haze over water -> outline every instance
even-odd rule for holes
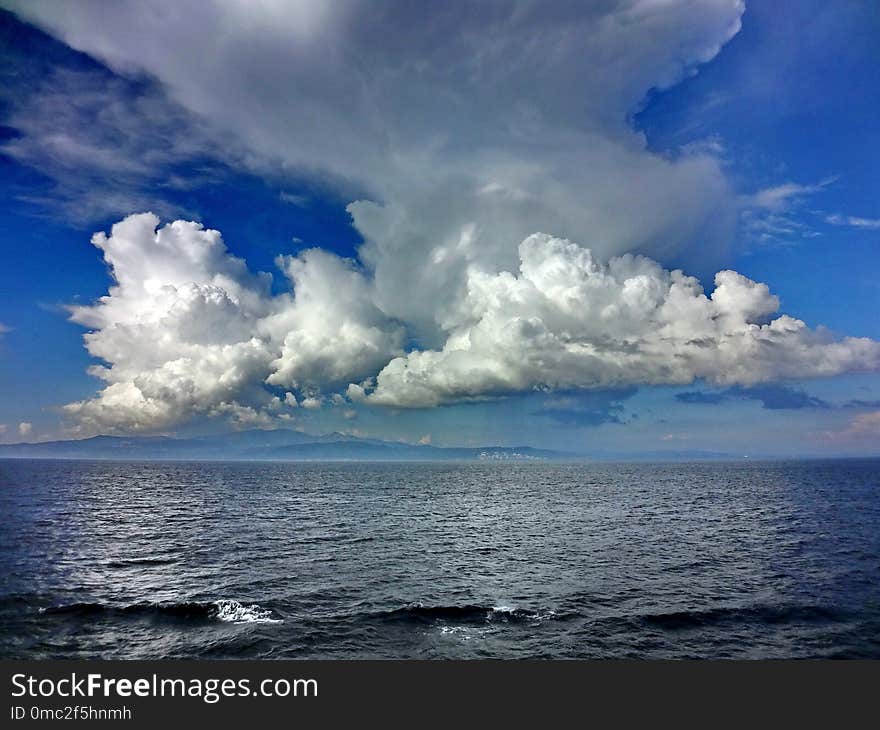
[[[0,460],[0,654],[5,658],[252,658],[803,657],[880,657],[880,460],[666,464],[576,464],[140,463]]]

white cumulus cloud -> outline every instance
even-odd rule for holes
[[[295,306],[281,306],[263,323],[263,327],[273,340],[282,343],[279,355],[272,363],[272,373],[267,380],[272,385],[319,389],[344,384],[373,374],[387,362],[389,353],[401,352],[404,330],[391,322],[371,301],[372,294],[369,282],[353,263],[320,249],[310,249],[295,257],[283,257],[278,260],[279,265],[292,283],[296,296]]]
[[[83,337],[89,353],[105,362],[91,370],[107,384],[95,398],[66,405],[65,410],[85,431],[150,430],[174,426],[196,415],[227,416],[240,423],[261,423],[260,411],[281,404],[295,408],[298,399],[289,392],[282,401],[265,387],[264,380],[308,391],[366,376],[399,351],[399,326],[388,323],[387,328],[370,306],[361,275],[349,262],[322,251],[310,251],[280,261],[297,292],[271,296],[269,274],[251,274],[244,261],[229,254],[219,232],[205,229],[195,222],[176,221],[160,228],[156,215],[135,214],[114,225],[110,237],[100,232],[91,240],[103,253],[115,282],[107,294],[92,305],[71,307],[71,319],[91,330]],[[300,404],[309,408],[313,402],[307,397]]]
[[[392,406],[428,406],[529,390],[613,387],[637,384],[684,384],[701,377],[715,383],[748,385],[777,379],[833,375],[853,370],[873,370],[880,367],[880,343],[864,338],[836,338],[787,315],[775,316],[780,303],[765,284],[755,282],[733,271],[720,271],[715,278],[715,290],[707,297],[698,281],[678,271],[668,271],[646,257],[627,255],[613,258],[606,264],[596,260],[591,251],[566,240],[536,233],[519,245],[520,271],[493,273],[472,267],[467,273],[466,295],[448,321],[448,337],[441,349],[417,350],[392,360],[371,383],[350,386],[349,395],[355,399]]]
[[[699,377],[718,383],[747,385],[782,378],[796,378],[874,369],[880,365],[880,344],[867,339],[837,338],[786,315],[776,316],[779,303],[766,286],[731,271],[718,272],[712,296],[706,296],[697,280],[642,256],[624,255],[602,263],[588,248],[545,234],[533,234],[520,243],[518,271],[501,271],[471,263],[464,272],[463,295],[436,320],[445,340],[441,348],[403,350],[407,336],[419,328],[422,302],[414,302],[409,313],[396,306],[393,317],[382,308],[379,280],[348,260],[317,249],[277,260],[292,289],[273,296],[268,274],[255,274],[227,250],[219,232],[180,220],[161,227],[155,215],[139,213],[114,225],[110,235],[96,233],[92,242],[102,251],[115,281],[108,294],[91,305],[71,307],[71,319],[89,329],[84,337],[88,351],[103,362],[91,371],[106,383],[94,398],[69,404],[64,409],[83,432],[167,429],[197,416],[226,418],[236,423],[263,425],[297,407],[312,409],[344,403],[343,390],[350,399],[391,406],[427,406],[499,396],[525,391],[690,382]]]

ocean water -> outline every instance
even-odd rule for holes
[[[7,658],[305,658],[880,657],[880,460],[761,463],[637,464],[421,464],[159,463],[0,461],[0,656]]]

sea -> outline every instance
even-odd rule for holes
[[[48,658],[416,658],[439,659],[530,658],[880,658],[880,460],[700,463],[208,463],[0,460],[0,658]]]

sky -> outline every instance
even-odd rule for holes
[[[880,10],[874,2],[691,0],[611,0],[601,3],[481,2],[423,8],[404,2],[179,2],[0,0],[0,443],[111,434],[201,434],[248,428],[285,428],[444,445],[524,445],[580,451],[719,451],[744,454],[853,455],[880,453],[880,153],[875,134],[880,108]]]

